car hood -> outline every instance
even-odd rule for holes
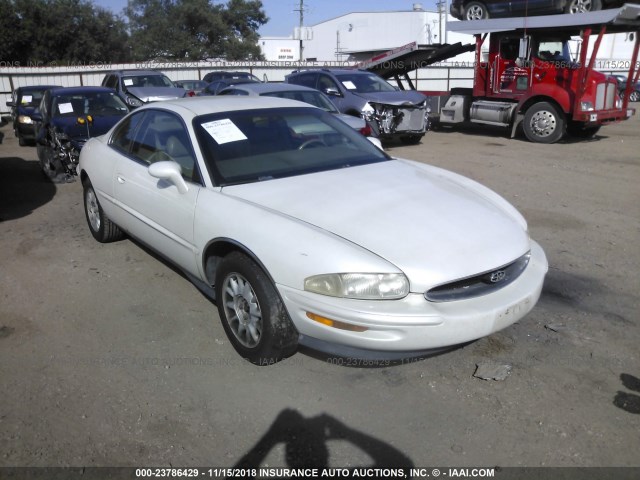
[[[62,118],[60,117],[53,119],[51,123],[57,130],[62,132],[69,136],[71,139],[80,140],[102,135],[108,132],[123,116],[93,116],[93,122],[87,127],[87,125],[79,125],[77,122],[77,117]]]
[[[444,170],[405,160],[394,160],[370,165],[222,188],[223,193],[310,224],[343,238],[389,261],[408,276],[413,292],[422,292],[438,285],[492,270],[505,265],[520,257],[531,248],[525,220],[511,205],[495,193],[473,181]],[[332,260],[327,258],[327,268],[331,270]]]
[[[374,92],[364,93],[356,92],[357,95],[369,101],[389,105],[399,106],[406,105],[418,105],[426,100],[426,96],[416,91],[394,91],[392,92]]]
[[[145,103],[156,101],[169,100],[184,97],[186,93],[185,89],[170,87],[128,87],[127,91]]]

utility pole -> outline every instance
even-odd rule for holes
[[[446,39],[443,39],[442,33],[443,21],[444,16],[446,20],[446,10],[447,4],[446,0],[437,0],[436,4],[438,16],[439,32],[438,43],[442,44],[446,43]]]
[[[299,12],[299,61],[302,62],[304,57],[303,54],[303,35],[304,11],[304,0],[300,0],[299,4],[299,8],[293,10]]]

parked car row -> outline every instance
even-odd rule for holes
[[[106,73],[101,87],[81,87],[65,88],[53,85],[22,87],[15,90],[9,103],[14,129],[20,145],[37,144],[39,158],[44,174],[54,182],[73,181],[80,151],[87,139],[104,133],[129,111],[151,102],[171,100],[191,96],[230,95],[250,95],[289,98],[313,105],[333,114],[365,136],[385,138],[398,137],[406,143],[417,143],[427,130],[426,97],[419,92],[401,92],[376,75],[365,71],[352,70],[297,71],[288,76],[283,84],[265,84],[257,77],[247,72],[210,72],[201,80],[185,80],[174,83],[161,72],[150,70],[120,70]]]

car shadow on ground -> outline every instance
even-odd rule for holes
[[[38,161],[29,161],[16,157],[5,157],[0,159],[0,222],[17,219],[27,216],[40,207],[52,200],[56,193],[56,186],[44,176]]]
[[[501,127],[482,124],[476,124],[467,122],[453,125],[447,125],[434,122],[433,132],[446,134],[453,133],[462,133],[474,137],[502,138],[506,140],[520,141],[530,143],[524,134],[521,124],[516,131],[514,138],[510,138],[511,132],[510,128]],[[584,138],[571,136],[567,134],[558,142],[554,145],[563,144],[568,144],[568,145],[587,142],[595,142],[607,139],[609,137],[601,134],[597,134],[590,138]],[[428,133],[422,140],[424,143],[428,141]],[[499,146],[495,144],[490,144],[493,146]]]
[[[263,477],[259,469],[271,452],[281,445],[287,469],[322,469],[336,463],[331,461],[331,449],[328,442],[343,441],[360,450],[363,458],[367,458],[368,464],[361,467],[350,467],[348,474],[341,475],[348,477],[358,468],[367,468],[366,478],[385,478],[383,469],[403,469],[408,479],[409,471],[414,465],[411,459],[388,443],[351,428],[328,414],[323,414],[307,419],[297,411],[292,409],[283,409],[261,439],[235,464],[233,468],[251,472],[244,478]],[[280,475],[277,468],[273,472],[275,478],[291,478],[284,471]],[[250,474],[255,469],[256,475]],[[339,445],[333,447],[343,449]],[[380,469],[379,473],[374,469]]]

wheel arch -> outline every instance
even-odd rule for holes
[[[216,272],[222,258],[233,252],[238,252],[243,254],[252,259],[258,265],[273,284],[275,284],[274,280],[266,267],[252,250],[238,241],[224,237],[210,240],[203,250],[202,261],[202,267],[207,284],[213,286],[215,281]]]

